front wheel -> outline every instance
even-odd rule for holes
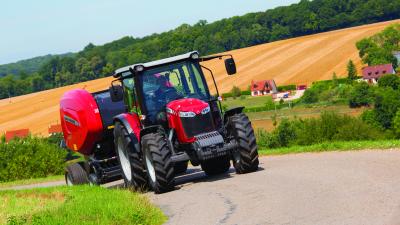
[[[131,137],[128,133],[127,129],[120,123],[116,121],[114,129],[114,135],[115,147],[118,158],[122,171],[122,175],[124,179],[125,186],[129,188],[140,189],[138,190],[146,189],[147,185],[147,179],[144,166],[141,157],[139,148],[139,144],[135,137]]]
[[[204,172],[209,176],[216,175],[220,174],[225,173],[229,170],[230,166],[230,160],[228,156],[224,156],[222,157],[216,158],[205,161],[201,163],[201,167]]]
[[[252,126],[250,121],[246,115],[242,113],[229,117],[227,124],[227,128],[228,134],[232,136],[236,141],[238,145],[237,149],[233,151],[232,156],[233,164],[235,168],[236,172],[240,174],[253,172],[257,170],[259,165],[257,145],[256,140]]]
[[[143,136],[141,141],[145,164],[150,187],[156,193],[163,193],[172,190],[174,187],[174,164],[171,159],[172,154],[166,139],[165,136],[160,133],[151,133]]]

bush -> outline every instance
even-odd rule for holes
[[[244,90],[246,91],[241,91],[241,95],[251,95],[251,91],[249,90]]]
[[[377,121],[377,118],[376,111],[372,110],[367,110],[363,112],[360,117],[364,122],[376,128],[382,129],[382,128],[381,124]]]
[[[349,106],[352,108],[364,106],[368,106],[372,104],[374,100],[374,95],[372,91],[371,90],[370,85],[365,82],[361,82],[354,85],[354,88],[349,97]]]
[[[295,145],[309,145],[326,142],[335,141],[366,140],[384,139],[386,134],[379,129],[368,124],[359,118],[357,118],[345,115],[341,115],[331,112],[323,112],[319,118],[299,119],[288,120],[286,119],[281,121],[277,128],[273,132],[259,131],[257,133],[257,141],[260,145],[260,147],[269,148],[287,147]]]
[[[292,90],[296,90],[297,88],[297,86],[295,85],[287,85],[283,86],[278,86],[278,90],[279,92],[283,92]]]
[[[0,143],[0,182],[17,180],[22,179],[36,178],[62,174],[64,170],[64,161],[66,154],[66,152],[55,145],[50,143],[44,139],[32,137],[21,139],[15,139],[7,143]]]
[[[304,92],[304,95],[300,98],[299,102],[309,104],[320,102],[336,103],[339,102],[347,102],[348,99],[353,88],[353,85],[348,83],[346,79],[334,79],[330,80],[314,82],[312,86]]]
[[[382,88],[378,91],[377,92],[375,102],[375,106],[374,111],[375,109],[376,117],[377,121],[381,124],[382,127],[387,129],[392,127],[392,121],[400,106],[400,91],[396,91],[390,88]]]
[[[304,92],[304,94],[301,98],[301,102],[308,104],[314,103],[318,102],[318,94],[317,90],[316,90],[312,88],[308,89]]]
[[[289,146],[289,144],[295,140],[297,136],[294,126],[294,123],[292,123],[287,119],[283,119],[276,129],[275,130],[276,139],[279,144],[279,147],[285,147]]]
[[[241,91],[239,87],[235,86],[233,86],[231,91],[232,97],[236,98],[237,97],[241,96]]]
[[[222,96],[224,99],[232,97],[232,93],[223,93]]]
[[[399,137],[400,137],[400,110],[398,111],[397,112],[393,120],[393,130],[395,134]]]
[[[398,75],[390,74],[389,75],[385,75],[379,79],[378,84],[379,88],[380,87],[386,88],[389,87],[395,90],[398,90],[400,87],[400,77]]]

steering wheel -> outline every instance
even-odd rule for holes
[[[165,98],[167,101],[168,102],[175,100],[182,97],[180,94],[179,96],[179,94],[175,88],[169,88],[162,94],[166,97]]]

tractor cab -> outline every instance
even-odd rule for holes
[[[193,135],[209,131],[216,129],[222,131],[222,117],[221,110],[218,104],[218,98],[210,94],[210,92],[200,62],[216,58],[229,57],[225,62],[226,68],[230,75],[236,74],[236,67],[233,58],[229,55],[216,56],[200,58],[198,52],[191,52],[186,54],[152,62],[134,65],[118,69],[114,77],[121,81],[122,86],[111,86],[111,94],[116,96],[117,99],[124,99],[125,104],[129,112],[134,112],[140,114],[141,124],[144,127],[160,125],[166,130],[172,128],[176,128],[176,121],[168,120],[169,116],[173,117],[175,114],[182,118],[184,122],[182,126],[186,127],[186,138],[179,134],[180,141],[187,142]],[[210,116],[197,116],[196,111],[202,112],[205,115],[210,112]],[[117,89],[123,89],[123,91],[117,91]],[[214,88],[218,91],[216,84]],[[213,74],[211,73],[213,80],[214,80]]]

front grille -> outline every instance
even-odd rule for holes
[[[204,114],[204,115],[200,113],[194,117],[182,117],[180,118],[186,135],[188,137],[193,137],[199,134],[214,131],[214,126],[212,120],[211,113]]]

